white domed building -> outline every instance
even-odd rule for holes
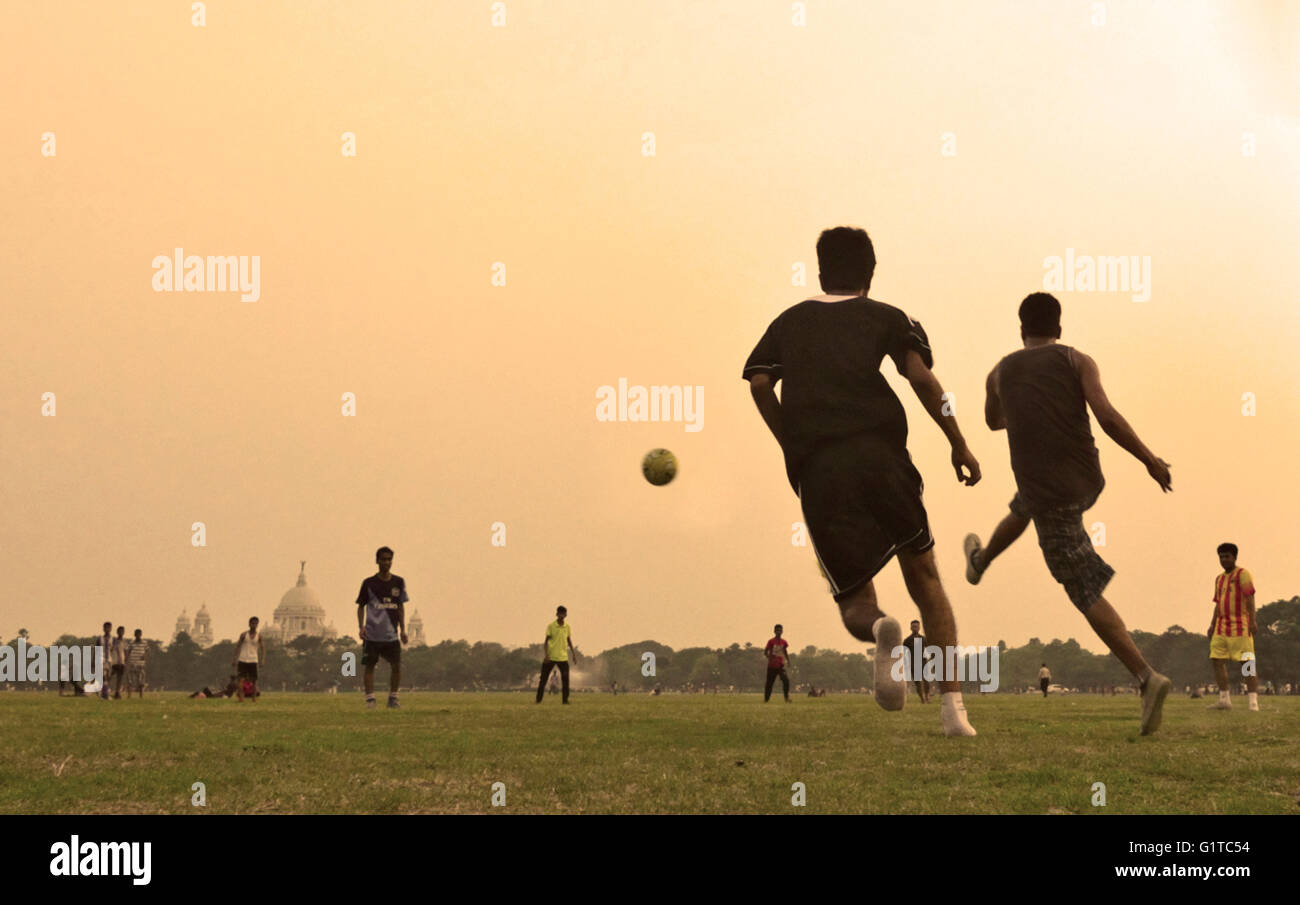
[[[417,609],[411,618],[407,627],[409,640],[411,646],[425,646],[426,644],[423,627],[423,621]]]
[[[183,610],[176,622],[172,638],[173,643],[179,634],[183,634],[190,635],[191,631],[191,622],[185,610]]]
[[[202,648],[207,648],[213,645],[213,636],[210,616],[204,603],[194,618],[193,629],[191,635],[192,640]]]
[[[333,625],[325,623],[325,612],[314,590],[307,586],[305,575],[305,561],[301,561],[302,566],[296,585],[283,595],[279,605],[274,612],[272,624],[264,629],[265,635],[286,644],[302,635],[306,635],[331,640],[337,638],[337,632]]]

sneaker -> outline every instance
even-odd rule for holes
[[[400,705],[397,698],[393,696],[389,696],[387,703],[387,708],[392,709],[400,709]]]
[[[1151,735],[1159,728],[1162,718],[1162,706],[1165,698],[1173,686],[1170,679],[1152,670],[1145,685],[1142,690],[1142,706],[1141,735]]]
[[[1259,712],[1259,706],[1257,700],[1248,704],[1248,710],[1254,712]]]
[[[954,708],[941,708],[941,722],[943,734],[948,737],[973,737],[977,735],[976,730],[970,725],[964,704],[957,704]]]
[[[1207,709],[1224,710],[1232,710],[1232,703],[1221,699],[1212,704],[1207,705]]]
[[[893,679],[894,663],[903,658],[901,626],[896,618],[886,616],[877,620],[873,626],[873,634],[876,640],[876,648],[874,660],[874,686],[873,695],[877,703],[886,711],[901,711],[904,707],[906,696],[906,679]],[[892,652],[899,648],[897,658]]]
[[[966,580],[973,585],[977,585],[982,577],[982,570],[975,566],[974,555],[982,549],[982,544],[977,534],[971,533],[964,538],[963,548],[966,564]]]
[[[373,696],[365,698],[365,705],[367,709],[376,709],[376,702]]]

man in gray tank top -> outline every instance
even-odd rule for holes
[[[1142,689],[1142,735],[1153,733],[1160,725],[1163,700],[1171,687],[1170,679],[1152,670],[1133,641],[1121,617],[1101,594],[1115,572],[1098,554],[1083,524],[1082,514],[1094,505],[1104,484],[1087,410],[1090,406],[1104,432],[1142,462],[1165,493],[1171,489],[1170,466],[1148,449],[1104,394],[1095,360],[1080,351],[1060,343],[1060,303],[1048,293],[1033,293],[1022,302],[1019,311],[1023,348],[1004,357],[987,377],[986,423],[994,431],[1006,428],[1017,492],[1010,504],[1010,512],[996,528],[986,549],[975,534],[967,535],[965,546],[968,582],[976,584],[993,559],[1016,540],[1032,520],[1049,570],[1103,641],[1137,679]]]

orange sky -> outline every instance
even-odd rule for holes
[[[679,646],[764,640],[779,620],[792,644],[853,649],[808,549],[789,542],[800,510],[740,374],[747,354],[776,313],[816,292],[816,234],[841,223],[868,229],[880,259],[871,293],[921,320],[985,481],[971,490],[952,479],[946,444],[898,375],[940,560],[965,644],[1071,636],[1100,649],[1026,535],[975,589],[961,579],[960,539],[968,529],[988,534],[1014,492],[1004,437],[982,427],[983,377],[1018,341],[1017,302],[1042,286],[1045,258],[1068,254],[1150,257],[1150,300],[1124,292],[1062,292],[1064,339],[1095,356],[1111,398],[1150,447],[1173,464],[1175,494],[1164,497],[1139,464],[1096,430],[1108,488],[1086,521],[1104,521],[1115,579],[1106,593],[1132,628],[1208,625],[1216,543],[1234,539],[1264,602],[1300,593],[1296,540],[1300,322],[1295,302],[1300,208],[1300,16],[1290,3],[1128,4],[1059,3],[807,3],[806,25],[793,25],[791,2],[513,3],[495,28],[490,3],[208,3],[206,26],[192,26],[187,3],[6,4],[0,11],[6,327],[0,367],[2,635],[94,634],[105,618],[168,639],[178,612],[207,603],[219,638],[271,613],[306,558],[308,579],[340,631],[355,630],[353,599],[379,545],[390,544],[430,637],[537,642],[557,603],[568,605],[577,643],[589,651],[648,638]],[[259,256],[261,294],[154,292],[152,260],[180,246],[187,254]],[[597,389],[627,383],[703,387],[702,426],[597,421]],[[656,446],[678,453],[680,478],[656,489],[639,477],[640,455]],[[916,613],[892,564],[877,583],[885,609],[909,619]],[[191,545],[192,522],[206,523],[207,546]],[[795,263],[808,265],[809,286],[791,286]],[[55,393],[57,415],[42,417],[42,393]],[[356,157],[342,155],[342,132],[356,134]],[[343,393],[356,394],[356,417],[341,415]],[[506,523],[506,546],[491,545],[496,521]]]

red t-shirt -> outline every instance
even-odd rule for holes
[[[788,644],[782,637],[773,637],[767,644],[764,652],[769,658],[769,668],[776,669],[780,669],[784,667],[786,658],[785,655]]]

